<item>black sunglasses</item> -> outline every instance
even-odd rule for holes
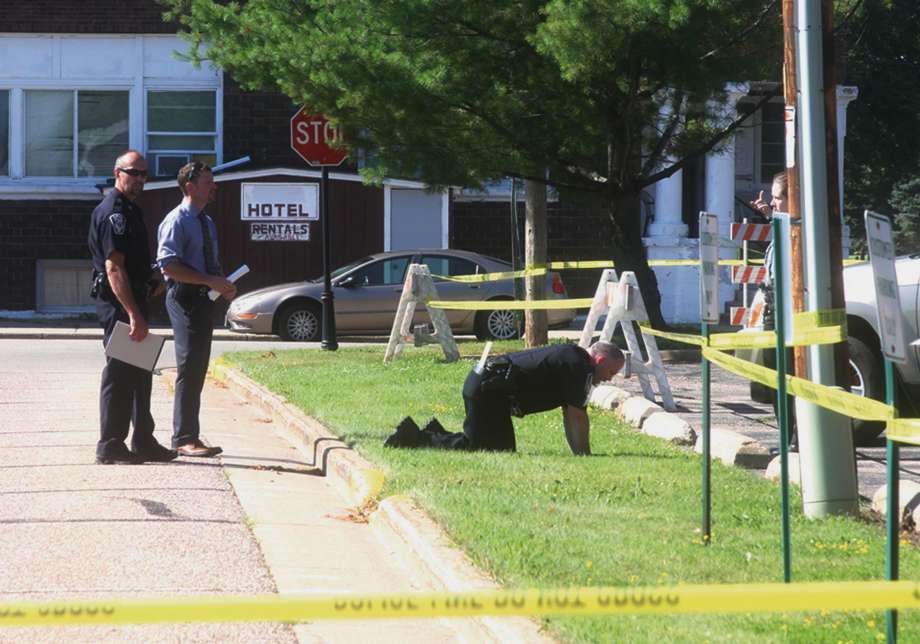
[[[126,174],[133,177],[138,177],[138,176],[147,178],[148,174],[147,170],[143,170],[132,168],[123,168],[119,167],[117,170]]]

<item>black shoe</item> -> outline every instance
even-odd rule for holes
[[[141,460],[145,462],[169,462],[178,458],[178,451],[169,449],[157,443],[151,445],[143,448],[135,448],[134,451]]]
[[[96,463],[109,465],[112,464],[139,464],[144,461],[139,455],[129,450],[123,445],[107,448],[104,452],[96,454]]]
[[[436,418],[432,417],[424,426],[421,430],[423,433],[435,435],[446,435],[450,433],[446,430]]]
[[[385,440],[385,446],[411,448],[424,446],[429,444],[428,438],[424,436],[415,422],[411,417],[407,416],[396,427],[396,431]]]

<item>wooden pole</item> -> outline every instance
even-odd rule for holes
[[[799,222],[801,217],[798,148],[795,144],[797,133],[797,94],[798,88],[796,68],[795,33],[795,13],[794,0],[783,0],[782,8],[784,31],[784,95],[785,99],[786,155],[787,191],[788,211],[793,222]],[[791,253],[791,291],[794,313],[804,312],[805,308],[801,225],[791,225],[790,229]],[[807,347],[795,347],[794,352],[794,372],[798,377],[807,378]]]

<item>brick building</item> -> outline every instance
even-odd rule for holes
[[[183,163],[197,158],[217,166],[247,156],[251,161],[219,177],[222,191],[236,193],[222,202],[227,210],[240,207],[239,193],[248,182],[316,183],[319,177],[289,147],[289,121],[298,107],[281,95],[244,91],[219,69],[194,67],[173,55],[187,48],[154,0],[14,0],[5,3],[0,19],[0,284],[0,311],[76,312],[93,310],[87,293],[90,273],[86,237],[90,213],[100,198],[99,185],[110,179],[115,155],[128,146],[145,152],[151,169],[148,221],[152,229],[163,215],[164,205],[180,199],[171,178]],[[337,174],[333,235],[333,265],[340,265],[360,254],[414,247],[451,247],[511,259],[510,194],[501,187],[478,194],[461,191],[429,194],[419,182],[394,179],[375,189],[361,186],[353,168],[342,167]],[[724,148],[650,188],[645,196],[646,244],[651,258],[688,258],[697,257],[696,216],[702,209],[719,214],[721,229],[746,215],[737,207],[762,189],[769,191],[770,176],[783,165],[782,101],[778,98],[754,116]],[[549,259],[609,259],[610,227],[606,216],[561,197],[548,204]],[[307,241],[254,241],[228,244],[225,266],[235,266],[254,256],[278,259],[249,278],[242,291],[270,283],[318,276],[319,221]],[[698,316],[696,268],[659,269],[665,318],[673,322],[694,321]],[[733,87],[725,110],[731,115],[749,108],[763,87],[752,84]],[[591,294],[597,271],[572,271],[564,275],[571,296]],[[842,159],[847,103],[856,97],[855,88],[838,88],[838,149]],[[250,229],[233,211],[217,214],[230,226],[230,240],[243,239]],[[732,300],[735,291],[725,278],[722,300]]]

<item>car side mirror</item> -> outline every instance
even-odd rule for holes
[[[337,283],[337,286],[345,288],[352,288],[356,287],[360,284],[357,279],[354,275],[350,275],[345,277]]]

